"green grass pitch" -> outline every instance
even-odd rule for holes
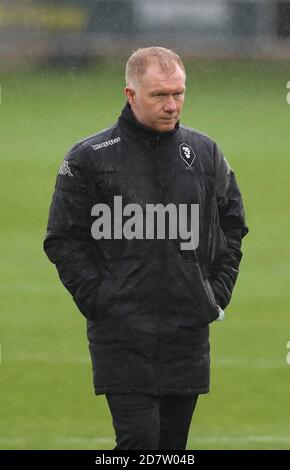
[[[111,449],[114,445],[113,427],[104,396],[94,397],[90,362],[85,333],[85,321],[58,280],[54,266],[49,263],[42,250],[49,206],[57,170],[65,153],[74,142],[113,123],[118,116],[123,104],[123,66],[119,63],[103,63],[91,68],[77,71],[45,69],[2,72],[0,80],[2,93],[0,111],[1,153],[1,257],[0,334],[1,354],[0,377],[0,449]],[[290,329],[290,106],[286,101],[286,85],[290,78],[290,64],[242,62],[207,63],[188,63],[186,102],[181,121],[211,136],[218,142],[236,173],[243,195],[250,232],[243,244],[244,255],[239,279],[224,322],[213,324],[211,328],[212,375],[211,394],[200,397],[191,427],[187,449],[290,449],[290,367],[286,360]]]

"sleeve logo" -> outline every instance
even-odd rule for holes
[[[67,160],[64,160],[61,165],[58,172],[59,175],[67,175],[71,177],[73,177],[73,175],[71,171]]]

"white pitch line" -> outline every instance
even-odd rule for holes
[[[83,445],[91,446],[96,448],[104,444],[112,446],[112,447],[116,445],[114,440],[111,438],[87,438],[83,437],[61,438],[50,439],[24,438],[16,438],[0,437],[0,449],[6,446],[11,446],[15,448],[23,446],[28,447],[50,447],[72,445],[77,446],[78,444]]]
[[[218,436],[214,437],[197,437],[192,438],[189,442],[192,446],[195,443],[199,442],[204,443],[202,442],[219,443],[227,443],[231,442],[236,443],[244,443],[244,442],[248,443],[261,442],[259,443],[273,442],[290,443],[290,436],[241,436],[237,437],[227,436]]]
[[[90,364],[91,360],[90,361],[89,350],[87,355],[71,355],[62,356],[62,351],[59,351],[59,355],[55,356],[54,354],[44,353],[23,352],[19,353],[14,353],[8,354],[2,356],[2,364],[12,362],[21,362],[44,363],[49,363],[53,364],[58,363],[83,364]]]
[[[280,362],[261,358],[252,359],[252,358],[245,359],[245,358],[241,359],[237,358],[232,359],[230,358],[219,358],[215,360],[212,360],[212,367],[244,367],[262,369],[279,369],[287,367],[286,355],[284,360],[284,356]]]
[[[82,364],[90,364],[91,360],[89,354],[89,350],[87,355],[79,354],[81,355],[69,355],[66,351],[66,356],[62,356],[62,352],[60,350],[58,355],[46,353],[21,352],[17,353],[10,353],[2,354],[2,365],[6,363],[13,362],[52,363],[50,364],[59,363]],[[281,362],[264,359],[257,359],[245,358],[241,359],[237,358],[232,359],[230,358],[219,358],[215,360],[212,358],[212,368],[246,367],[250,369],[286,369],[289,365],[284,358]]]
[[[95,448],[103,444],[115,445],[114,439],[106,437],[104,438],[88,438],[84,437],[58,438],[50,439],[16,438],[0,437],[0,445],[11,445],[16,447],[22,445],[27,445],[25,446],[36,444],[48,447],[46,446],[73,445],[81,444],[91,446]],[[211,444],[217,443],[222,444],[231,443],[235,444],[252,443],[290,443],[290,435],[288,436],[252,435],[254,436],[239,436],[235,437],[231,436],[197,436],[190,439],[187,446],[194,448],[197,443],[204,444],[208,443]]]

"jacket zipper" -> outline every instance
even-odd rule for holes
[[[165,256],[164,251],[165,243],[162,243],[162,240],[158,240],[159,244],[160,262],[161,274],[161,278],[160,295],[157,308],[158,318],[158,331],[157,354],[157,369],[159,378],[158,391],[160,395],[161,386],[160,381],[160,367],[159,363],[160,359],[160,352],[161,330],[161,317],[162,313],[164,296],[165,280],[165,270],[164,266],[165,262]],[[159,137],[157,137],[154,146],[153,145],[155,155],[153,156],[154,160],[155,169],[156,175],[156,179],[158,194],[158,202],[162,203],[163,201],[162,189],[160,175],[157,158],[159,157],[156,154],[158,149]]]

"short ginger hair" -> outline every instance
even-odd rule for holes
[[[125,77],[127,86],[136,85],[140,80],[145,73],[147,68],[150,63],[154,62],[159,65],[161,70],[165,75],[169,75],[175,71],[176,63],[185,73],[185,69],[182,61],[176,53],[169,49],[162,47],[151,46],[153,47],[139,48],[131,54],[127,62],[126,67],[126,73]]]

